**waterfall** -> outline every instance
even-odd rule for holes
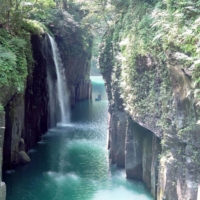
[[[63,126],[69,124],[70,120],[70,115],[69,100],[67,82],[65,76],[65,70],[63,66],[59,50],[55,41],[49,34],[48,36],[51,46],[52,53],[53,55],[54,67],[53,71],[55,72],[56,76],[54,75],[55,79],[51,74],[53,73],[49,71],[51,67],[47,67],[47,76],[49,92],[49,99],[50,119],[50,124],[51,128],[53,126],[51,125],[56,123]],[[55,117],[55,116],[52,115],[56,115],[56,120]]]

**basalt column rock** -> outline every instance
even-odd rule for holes
[[[27,150],[33,147],[37,141],[39,141],[44,133],[47,131],[48,109],[48,103],[47,80],[47,75],[46,68],[47,58],[44,57],[44,53],[42,48],[43,46],[43,39],[36,35],[33,35],[31,39],[33,53],[33,57],[35,61],[35,66],[34,66],[32,74],[29,75],[27,79],[27,85],[25,95],[25,132],[23,136],[23,137],[25,141],[26,150]]]
[[[165,154],[161,153],[161,160],[160,160],[158,185],[157,198],[160,199],[176,199],[181,200],[190,199],[194,200],[198,199],[198,194],[197,194],[199,182],[200,180],[198,174],[194,173],[196,172],[200,173],[199,164],[198,166],[197,160],[200,160],[198,152],[198,148],[194,148],[192,145],[184,144],[186,143],[181,143],[176,140],[170,142],[170,144],[168,139],[167,144],[163,147],[165,151]],[[176,185],[176,187],[173,186]]]
[[[110,158],[113,163],[117,163],[115,164],[120,167],[125,167],[125,144],[126,126],[126,114],[123,112],[117,111],[119,112],[113,112],[109,121],[109,144],[110,154]]]
[[[66,21],[69,19],[65,18],[63,22],[60,18],[59,22],[53,27],[49,27],[52,32],[55,33],[55,38],[58,46],[65,71],[66,79],[70,94],[70,99],[71,107],[75,106],[76,102],[87,99],[91,98],[91,82],[89,77],[90,75],[90,66],[92,43],[93,40],[91,35],[88,34],[83,37],[84,33],[80,26],[79,26],[71,20],[72,21]],[[71,26],[71,29],[67,29],[66,32],[62,25],[67,22],[67,26]],[[60,29],[58,34],[57,29]],[[81,32],[83,35],[80,37]],[[84,40],[83,42],[83,38],[85,38]]]
[[[143,175],[142,166],[142,135],[139,131],[139,128],[137,124],[133,122],[131,118],[130,119],[129,117],[128,122],[126,137],[126,149],[125,166],[127,178],[131,178],[135,179],[142,180],[142,173]]]
[[[143,176],[143,180],[149,189],[150,187],[151,189],[151,171],[150,164],[152,161],[152,134],[147,134],[143,141],[143,145],[142,162]]]
[[[161,154],[161,150],[160,139],[154,134],[150,131],[141,126],[132,120],[130,117],[127,120],[127,113],[120,111],[113,111],[111,108],[110,110],[112,114],[109,114],[109,130],[108,147],[110,151],[110,158],[111,162],[116,164],[119,167],[124,167],[126,170],[126,174],[127,178],[142,180],[151,191],[152,195],[156,198],[157,194],[158,172],[159,164],[159,155]]]
[[[77,84],[75,88],[75,102],[82,101],[80,100],[90,99],[92,94],[92,90],[91,81],[89,80],[81,80],[80,83]]]
[[[4,112],[0,112],[0,198],[1,200],[5,200],[6,198],[6,186],[4,182],[2,182],[2,175],[1,177],[2,172],[2,168],[3,154],[2,156],[3,146],[4,137],[5,127],[5,116]]]
[[[142,159],[142,171],[143,169],[142,179],[146,185],[151,191],[151,194],[156,198],[157,193],[158,173],[159,159],[159,155],[161,152],[161,150],[160,139],[157,137],[150,131],[141,127],[140,135],[141,133],[143,136],[143,140]]]
[[[15,94],[7,104],[5,108],[6,115],[5,116],[6,121],[5,126],[6,127],[5,132],[4,142],[3,161],[3,169],[11,168],[12,165],[18,163],[18,150],[20,138],[22,137],[22,133],[24,130],[24,95],[22,94]]]
[[[110,158],[112,163],[116,163],[116,159],[117,145],[117,125],[118,121],[116,116],[114,115],[116,114],[112,114],[110,124],[110,129],[111,127],[109,136],[110,152]]]
[[[126,113],[122,112],[119,112],[118,117],[118,121],[119,119],[117,126],[117,139],[118,137],[117,144],[116,161],[117,166],[121,167],[125,167],[125,144],[126,130],[127,126],[126,128],[127,117]]]
[[[32,43],[33,57],[35,61],[35,66],[29,66],[29,73],[27,79],[25,91],[21,93],[16,93],[10,98],[5,107],[5,121],[6,119],[5,126],[4,150],[3,155],[3,169],[8,169],[12,167],[12,165],[19,163],[21,159],[20,151],[26,152],[35,145],[37,141],[41,139],[43,133],[47,132],[47,111],[48,99],[46,79],[46,59],[43,54],[42,49],[42,44],[43,38],[38,36],[34,35],[31,40]]]
[[[151,164],[151,168],[149,167],[147,168],[150,168],[151,172],[151,193],[156,200],[157,192],[158,175],[159,170],[158,172],[159,160],[159,156],[161,152],[161,147],[160,140],[156,135],[152,134],[152,143],[151,148],[152,146],[152,151],[151,156],[152,154]]]

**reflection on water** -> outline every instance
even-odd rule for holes
[[[108,153],[106,146],[107,115],[108,104],[103,81],[100,77],[93,77],[93,100],[79,103],[72,112],[71,121],[70,126],[59,126],[48,131],[44,136],[42,141],[37,144],[36,148],[30,151],[29,154],[32,160],[30,164],[22,166],[17,166],[12,173],[5,173],[3,177],[7,185],[7,200],[150,200],[152,198],[142,183],[126,180],[124,170],[119,170],[113,165],[109,164]],[[98,94],[101,94],[102,100],[97,102],[93,101]]]

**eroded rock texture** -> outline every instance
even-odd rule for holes
[[[133,121],[130,116],[128,116],[125,112],[121,111],[111,111],[109,123],[109,143],[108,147],[110,150],[110,158],[113,164],[114,163],[119,167],[125,167],[126,173],[127,178],[140,180],[144,181],[148,188],[150,189],[153,196],[156,197],[157,193],[158,170],[159,160],[159,155],[161,151],[160,139],[156,136],[150,131],[142,127],[138,124]]]
[[[56,41],[58,45],[60,52],[62,61],[64,66],[67,79],[68,88],[70,93],[70,97],[71,107],[75,106],[76,102],[90,98],[91,98],[91,82],[89,77],[90,75],[90,66],[92,43],[93,39],[91,35],[79,26],[75,21],[70,19],[68,14],[65,12],[62,19],[58,19],[53,22],[54,26],[49,26],[49,28],[55,36]]]
[[[148,14],[151,10],[148,11],[144,20],[141,15],[141,21],[135,18],[135,24],[128,19],[135,11],[131,4],[128,9],[116,23],[105,35],[101,48],[100,63],[101,71],[106,82],[106,86],[109,102],[110,121],[109,138],[110,157],[112,161],[117,164],[117,152],[120,152],[120,156],[125,162],[119,166],[125,166],[127,177],[144,181],[154,197],[159,200],[197,200],[200,181],[200,139],[199,135],[200,131],[199,118],[199,87],[192,76],[185,71],[183,67],[189,64],[185,61],[181,60],[177,55],[184,55],[175,51],[181,50],[177,47],[169,45],[167,50],[161,48],[160,43],[148,43],[147,38],[151,36],[144,24],[147,23],[146,19],[150,19],[152,13]],[[119,113],[123,113],[126,117],[122,119]],[[142,9],[137,4],[138,10]],[[159,52],[164,53],[161,57]]]
[[[24,163],[30,161],[26,153],[29,150],[41,139],[43,134],[47,131],[49,118],[49,96],[47,82],[47,68],[50,68],[50,72],[53,79],[57,79],[55,72],[54,63],[50,43],[49,45],[47,34],[41,35],[32,35],[31,40],[34,63],[34,66],[30,67],[25,89],[25,93],[18,94],[17,92],[12,94],[9,99],[5,100],[5,128],[5,133],[3,163],[3,169],[8,169],[12,167],[12,165],[19,163]],[[66,49],[67,41],[61,41],[63,44],[58,46],[62,56],[63,63],[65,70],[66,78],[68,81],[69,92],[71,107],[74,107],[76,102],[82,100],[87,99],[91,97],[91,83],[89,79],[89,67],[90,69],[89,61],[91,57],[90,53],[87,54],[81,46],[79,50],[82,51],[82,55],[75,54],[71,59],[72,55],[68,55]]]
[[[48,102],[48,98],[46,80],[46,59],[43,54],[42,49],[42,40],[39,36],[33,35],[31,41],[33,48],[33,57],[35,61],[35,65],[31,68],[31,74],[28,75],[26,84],[26,88],[25,93],[18,94],[14,94],[5,107],[6,114],[5,117],[6,124],[4,144],[3,168],[6,169],[11,168],[11,166],[20,162],[20,157],[19,151],[23,148],[26,152],[35,145],[37,141],[39,141],[47,129]],[[24,144],[22,144],[22,139],[23,141]]]

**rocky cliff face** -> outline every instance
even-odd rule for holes
[[[113,164],[114,163],[119,167],[125,168],[127,178],[139,180],[143,181],[149,189],[154,197],[158,196],[157,195],[157,189],[159,158],[161,153],[161,149],[160,138],[147,129],[141,126],[132,119],[130,115],[126,112],[122,110],[117,110],[110,105],[109,114],[109,143],[108,147],[110,151],[110,158]]]
[[[75,106],[76,102],[86,99],[91,98],[91,82],[89,77],[90,75],[90,67],[92,44],[93,39],[86,29],[80,27],[80,26],[73,18],[70,14],[65,11],[62,14],[62,18],[58,13],[58,16],[54,18],[54,20],[49,26],[49,28],[55,36],[56,41],[60,50],[61,57],[66,73],[67,81],[70,94],[71,107]]]
[[[9,95],[6,95],[7,99],[3,99],[5,104],[5,132],[3,160],[3,169],[10,169],[14,164],[28,162],[29,160],[25,152],[29,150],[41,139],[43,134],[48,130],[48,111],[49,97],[47,83],[47,67],[53,68],[54,63],[52,57],[52,52],[49,44],[46,45],[47,35],[43,34],[44,35],[32,35],[31,38],[32,50],[34,62],[33,67],[29,66],[29,73],[27,77],[25,91],[20,93],[14,92]],[[78,46],[81,41],[80,37],[74,41],[74,44],[81,53],[81,55],[77,54],[72,55],[68,53],[67,48],[71,48],[70,40],[65,40],[66,34],[63,33],[63,38],[56,36],[57,40],[64,64],[64,66],[66,73],[66,77],[70,91],[70,99],[71,107],[75,106],[75,102],[86,99],[91,97],[91,84],[89,78],[89,69],[90,67],[89,62],[91,55],[84,50],[84,46]],[[52,71],[52,75],[56,78],[55,71]],[[75,31],[81,30],[79,28]],[[90,42],[90,48],[91,46],[91,40]],[[48,50],[44,49],[48,47]]]
[[[71,39],[74,46],[74,47],[71,48],[78,48],[79,50],[78,54],[73,54],[69,48],[69,45],[63,36],[63,38],[56,39],[59,46],[60,47],[62,60],[64,61],[64,65],[66,69],[66,75],[69,89],[70,93],[70,97],[71,107],[75,106],[76,102],[90,98],[91,98],[91,91],[92,87],[91,86],[91,82],[89,77],[90,71],[90,65],[91,53],[86,51],[83,47],[83,46],[78,47],[76,43],[76,38],[73,33],[74,32],[70,33]],[[88,42],[89,42],[89,45],[92,49],[92,42],[91,37]]]
[[[106,82],[110,108],[109,146],[111,160],[121,167],[125,166],[127,177],[143,180],[151,191],[155,199],[180,200],[199,199],[197,198],[200,182],[200,148],[199,133],[200,129],[199,122],[199,98],[198,94],[199,90],[199,85],[196,77],[198,73],[197,56],[197,46],[193,43],[185,39],[181,32],[176,32],[170,31],[165,27],[173,25],[175,31],[176,27],[174,22],[179,23],[177,13],[183,14],[185,7],[180,9],[176,7],[174,15],[168,18],[170,8],[174,6],[173,2],[165,2],[155,3],[151,2],[141,3],[132,1],[124,6],[120,4],[122,7],[123,13],[119,19],[111,29],[106,33],[101,48],[100,65],[102,73]],[[185,20],[182,24],[178,24],[189,31],[189,29]],[[182,43],[179,43],[177,37],[182,38]],[[193,49],[186,48],[186,44],[191,46]],[[165,20],[165,24],[160,23],[161,19]],[[199,17],[195,15],[195,20]]]
[[[35,61],[35,64],[32,69],[30,74],[28,74],[25,92],[20,94],[15,94],[8,102],[5,107],[5,113],[6,111],[5,120],[6,123],[4,144],[3,169],[11,168],[12,165],[20,162],[20,151],[26,152],[36,144],[36,142],[40,140],[42,136],[47,130],[48,101],[48,97],[46,81],[46,59],[42,51],[42,39],[38,36],[34,35],[31,39],[33,53],[33,57]]]
[[[3,155],[3,143],[4,139],[5,125],[5,116],[4,112],[0,112],[0,159],[1,157],[0,162],[0,174],[2,174],[2,169],[3,157],[2,153]],[[6,186],[4,182],[2,182],[2,176],[0,176],[0,199],[5,200],[6,198]]]

